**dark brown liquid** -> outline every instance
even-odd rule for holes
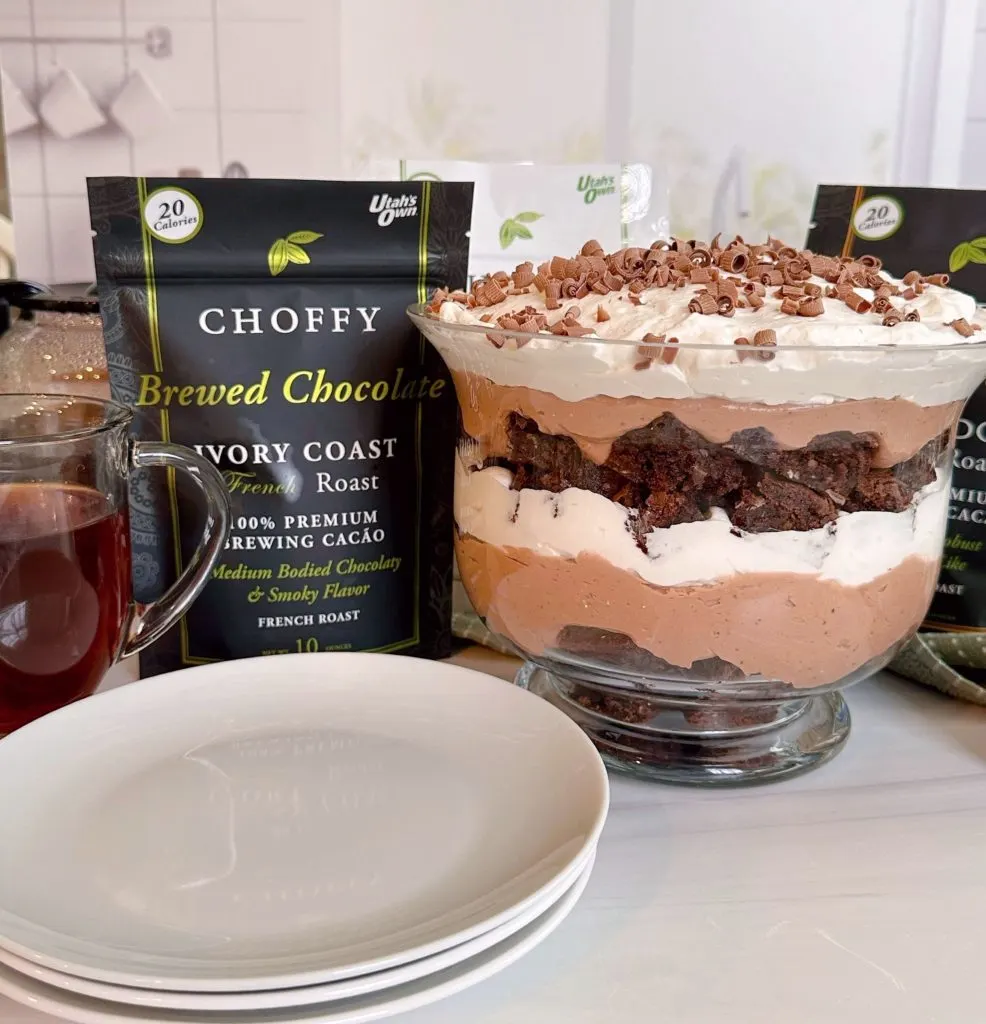
[[[75,699],[91,694],[118,654],[128,620],[131,590],[128,516],[126,508],[114,510],[105,496],[89,488],[64,484],[0,484],[0,736]]]

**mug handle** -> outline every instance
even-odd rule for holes
[[[128,657],[140,651],[159,638],[185,613],[204,587],[215,564],[222,552],[230,529],[230,503],[227,487],[221,474],[212,463],[188,448],[168,443],[131,441],[129,463],[130,469],[160,467],[183,471],[193,479],[205,497],[207,517],[204,532],[204,540],[180,576],[160,598],[148,604],[136,603],[120,658]]]

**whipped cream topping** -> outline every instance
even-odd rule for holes
[[[500,384],[531,387],[573,402],[594,395],[666,398],[711,396],[770,404],[791,402],[817,404],[845,399],[904,398],[926,407],[967,398],[986,374],[986,329],[965,337],[948,325],[957,320],[978,321],[975,299],[951,288],[928,284],[914,297],[891,296],[888,303],[901,314],[916,310],[921,319],[883,326],[884,313],[852,311],[841,298],[823,297],[829,282],[817,276],[802,281],[821,287],[822,314],[814,318],[783,313],[777,287],[767,287],[761,308],[737,308],[731,317],[690,312],[689,303],[707,286],[690,282],[681,288],[649,287],[631,302],[629,285],[602,296],[593,292],[581,299],[561,299],[561,309],[547,310],[544,295],[535,288],[488,307],[471,308],[458,301],[444,300],[435,318],[421,326],[452,368],[479,373]],[[549,328],[575,306],[579,321],[594,332],[579,339],[542,333],[521,336],[522,348],[509,336],[501,349],[486,339],[486,332],[497,332],[495,319],[531,306],[547,315]],[[741,359],[734,343],[764,330],[776,332],[773,360]],[[647,334],[678,338],[673,363],[656,359],[644,366],[637,346]],[[853,290],[870,303],[874,298],[873,289],[858,287]],[[881,278],[903,288],[902,282],[881,271]],[[459,325],[481,328],[483,333],[454,330]],[[479,319],[492,314],[494,323]]]
[[[834,523],[820,529],[753,534],[734,530],[724,511],[715,508],[708,520],[652,530],[647,537],[647,553],[638,548],[629,525],[630,511],[594,492],[571,487],[558,493],[534,489],[511,490],[512,472],[500,466],[471,471],[460,456],[456,457],[455,518],[460,531],[496,546],[529,549],[540,555],[568,558],[590,553],[657,586],[709,585],[738,574],[796,573],[857,587],[886,573],[913,555],[936,563],[943,549],[948,497],[944,474],[917,493],[910,507],[902,512],[842,512]]]

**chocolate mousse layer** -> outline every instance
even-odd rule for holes
[[[949,441],[945,435],[927,444],[913,457],[886,470],[873,465],[879,442],[873,434],[840,431],[813,437],[802,449],[780,449],[771,434],[761,427],[735,432],[725,444],[712,443],[668,411],[647,425],[627,431],[612,442],[607,460],[601,465],[587,458],[574,439],[544,432],[538,423],[517,413],[509,414],[505,429],[504,457],[494,460],[512,470],[514,489],[548,490],[557,493],[572,487],[592,491],[637,512],[632,521],[639,545],[646,551],[646,535],[653,529],[704,520],[713,508],[724,509],[735,527],[752,533],[813,530],[835,521],[840,511],[904,511],[918,490],[931,482]]]
[[[925,407],[902,398],[849,400],[817,405],[778,405],[736,402],[714,397],[670,399],[598,395],[575,402],[566,401],[548,392],[522,387],[500,385],[476,373],[455,370],[453,376],[462,412],[464,430],[494,455],[506,454],[506,425],[512,412],[537,421],[542,432],[572,437],[587,458],[601,465],[607,461],[614,440],[628,431],[649,424],[667,412],[712,443],[725,444],[735,433],[758,428],[769,433],[779,448],[801,449],[817,436],[837,431],[873,434],[878,440],[871,459],[875,468],[889,468],[914,456],[930,441],[955,428],[964,403],[958,402]]]
[[[834,684],[887,651],[918,627],[929,605],[937,575],[937,561],[912,556],[871,581],[856,587],[797,573],[733,574],[712,585],[657,587],[599,557],[584,554],[572,559],[540,555],[527,549],[497,547],[468,536],[458,536],[456,548],[461,577],[476,608],[491,629],[504,635],[530,654],[541,655],[559,647],[565,630],[578,626],[627,635],[636,646],[669,664],[685,668],[717,658],[745,674],[804,688]]]

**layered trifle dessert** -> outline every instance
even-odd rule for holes
[[[462,410],[463,434],[457,456],[455,512],[458,563],[467,592],[486,624],[533,657],[594,664],[643,679],[731,685],[756,682],[764,691],[832,686],[880,665],[921,622],[935,587],[947,513],[950,452],[963,403],[984,375],[983,332],[973,299],[948,287],[945,274],[889,276],[875,257],[841,257],[737,239],[726,244],[677,240],[606,254],[591,241],[574,257],[523,265],[475,282],[469,292],[437,292],[416,317],[451,369]]]

